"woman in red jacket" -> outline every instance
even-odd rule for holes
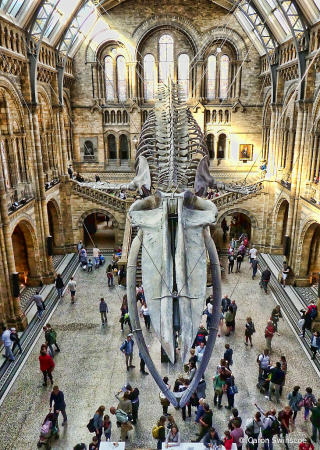
[[[47,354],[47,350],[46,349],[42,347],[39,358],[40,366],[40,370],[41,370],[43,374],[44,380],[43,386],[47,386],[47,378],[48,376],[52,384],[53,384],[53,380],[52,375],[51,373],[54,367],[55,366],[52,357]]]
[[[314,446],[313,445],[311,442],[310,438],[305,438],[304,442],[301,442],[299,445],[299,450],[314,450]]]

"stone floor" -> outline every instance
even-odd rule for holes
[[[124,355],[118,350],[126,335],[120,331],[119,317],[121,298],[126,291],[120,288],[108,289],[105,269],[101,268],[91,274],[79,270],[76,275],[77,287],[77,302],[71,305],[68,293],[59,305],[50,321],[56,329],[61,352],[55,358],[54,382],[64,391],[67,404],[68,425],[60,428],[60,439],[52,444],[52,449],[71,450],[77,442],[89,443],[92,435],[87,431],[86,424],[100,405],[105,405],[107,410],[118,403],[114,396],[124,383],[129,382],[140,389],[140,401],[139,420],[127,443],[127,448],[156,448],[156,442],[152,437],[151,431],[162,412],[159,399],[159,391],[151,376],[140,375],[138,352],[136,347],[134,358],[135,369],[128,373],[125,369]],[[271,405],[257,389],[257,356],[264,347],[264,328],[275,302],[271,294],[265,295],[258,286],[258,280],[252,281],[248,262],[246,261],[240,274],[223,275],[222,294],[227,294],[238,303],[238,311],[235,335],[228,338],[223,336],[218,339],[206,373],[208,402],[213,409],[213,391],[211,378],[224,351],[224,343],[229,342],[234,351],[234,373],[239,392],[236,397],[236,404],[243,419],[251,418],[255,411],[254,402],[266,409]],[[49,407],[50,387],[42,387],[42,378],[38,362],[39,349],[43,339],[42,335],[1,407],[0,414],[0,450],[35,450],[40,428]],[[302,393],[307,386],[313,387],[316,397],[320,397],[320,380],[287,323],[281,320],[279,328],[282,335],[274,337],[272,361],[276,362],[282,353],[286,355],[288,362],[288,375],[280,408],[286,404],[286,396],[293,385],[300,385]],[[154,333],[147,334],[147,342],[151,345],[150,352],[163,376],[167,375],[173,385],[176,374],[182,371],[182,365],[160,364],[160,347]],[[169,411],[174,415],[184,442],[190,441],[197,430],[192,420],[182,423],[181,412],[170,407]],[[244,330],[245,318],[249,315],[253,318],[257,331],[254,337],[254,348],[244,346]],[[214,424],[221,435],[225,431],[229,415],[226,409],[214,410]],[[98,309],[100,296],[105,296],[109,307],[108,324],[106,328],[101,327]],[[297,430],[293,437],[299,438],[310,434],[312,424],[303,421],[302,413],[298,413]],[[117,440],[120,434],[113,419],[112,440]],[[290,449],[297,449],[297,444],[291,444]],[[276,444],[275,448],[283,448]]]

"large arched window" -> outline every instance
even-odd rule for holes
[[[189,97],[189,56],[186,54],[181,54],[178,59],[178,84],[183,87],[187,100]]]
[[[173,80],[174,61],[173,56],[173,50],[174,42],[173,37],[167,34],[162,36],[159,40],[159,81],[165,83],[167,82],[168,75],[170,75]]]
[[[106,93],[106,100],[114,100],[115,95],[114,90],[113,68],[113,61],[111,57],[107,56],[105,59],[105,73]]]
[[[290,120],[291,119],[287,118],[285,126],[283,142],[282,155],[280,163],[280,167],[286,167],[287,155],[290,143],[289,140]]]
[[[118,56],[117,61],[117,72],[118,90],[118,94],[119,100],[126,100],[127,96],[126,79],[126,67],[125,58],[122,56]]]
[[[220,64],[220,98],[225,99],[228,97],[228,90],[229,70],[229,58],[226,54],[221,57]]]
[[[113,159],[111,160],[117,159],[117,152],[115,136],[111,134],[109,134],[108,137],[108,149],[109,159]]]
[[[216,56],[212,55],[210,55],[208,59],[208,67],[207,88],[207,96],[208,100],[215,99],[216,95]]]
[[[128,143],[128,139],[126,135],[125,134],[121,134],[119,139],[120,145],[120,159],[123,160],[128,160],[129,150]]]
[[[218,141],[217,158],[220,159],[225,159],[226,149],[226,135],[224,134],[220,134],[219,137]]]
[[[145,100],[154,99],[154,79],[155,59],[153,55],[151,54],[147,54],[144,58],[144,96]]]

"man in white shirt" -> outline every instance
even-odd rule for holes
[[[10,337],[11,333],[11,331],[6,329],[6,327],[4,326],[2,326],[2,331],[3,331],[1,339],[1,341],[4,345],[5,351],[5,355],[2,356],[10,360],[8,361],[13,362],[15,359],[13,354],[11,350],[11,346],[12,342]]]
[[[270,361],[269,350],[267,349],[265,349],[263,353],[258,356],[259,366],[259,378],[263,372],[264,374],[265,379],[267,377],[266,370],[267,370],[269,365],[270,365]]]
[[[93,250],[93,256],[95,263],[95,268],[99,268],[99,264],[100,260],[99,262],[100,250],[96,247],[94,247]]]
[[[72,276],[68,284],[68,288],[71,295],[71,302],[74,303],[76,291],[76,282]]]
[[[258,254],[258,252],[254,245],[253,245],[251,249],[249,251],[250,259],[250,263],[252,266],[252,260],[256,258],[257,258]]]

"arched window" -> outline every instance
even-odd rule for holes
[[[183,87],[187,100],[189,97],[189,56],[186,54],[181,54],[178,59],[178,84]]]
[[[212,111],[208,110],[206,112],[206,123],[210,123],[211,116],[211,112]]]
[[[226,124],[229,123],[230,117],[229,111],[227,110],[225,110],[225,122]]]
[[[159,40],[159,81],[165,83],[167,82],[168,75],[170,75],[173,80],[174,59],[173,61],[173,51],[174,39],[169,35],[167,34],[162,36]]]
[[[111,134],[109,134],[108,137],[108,149],[109,159],[113,159],[111,160],[117,159],[117,152],[115,136]]]
[[[220,64],[220,98],[225,99],[228,97],[228,89],[229,69],[229,58],[226,54],[221,57]]]
[[[151,54],[147,54],[144,58],[144,96],[145,100],[154,99],[154,89],[155,59],[153,55]]]
[[[106,100],[114,100],[115,96],[114,88],[113,69],[113,61],[110,55],[105,58],[105,72],[106,92]]]
[[[223,112],[224,111],[220,110],[219,109],[218,118],[219,123],[223,123]]]
[[[124,111],[123,114],[123,123],[128,123],[128,115],[126,111]]]
[[[126,69],[125,58],[122,56],[118,56],[117,61],[117,72],[118,90],[118,94],[119,100],[126,100],[127,96],[126,79]]]
[[[220,134],[218,141],[218,145],[217,156],[218,159],[225,159],[226,147],[226,135],[224,134]]]
[[[209,158],[212,159],[214,158],[214,136],[212,134],[208,134],[207,139],[207,145],[209,153]]]
[[[110,116],[109,111],[106,111],[105,114],[105,123],[108,124],[110,123]]]
[[[122,134],[119,139],[120,145],[120,159],[123,160],[128,160],[129,151],[128,144],[128,139],[126,135]]]
[[[117,123],[120,124],[121,122],[121,111],[117,111]]]
[[[216,123],[217,121],[217,114],[216,110],[213,110],[212,113],[212,123]]]
[[[281,167],[286,167],[287,153],[289,150],[289,136],[290,124],[290,120],[291,119],[287,118],[285,126],[284,135],[282,152],[282,156],[280,164]]]
[[[208,66],[207,87],[207,97],[210,101],[210,99],[215,99],[216,95],[216,56],[212,55],[210,55],[208,59]]]
[[[115,111],[111,111],[111,123],[115,124]]]
[[[143,119],[143,124],[147,119],[148,115],[148,111],[146,110],[144,110],[142,115]]]

